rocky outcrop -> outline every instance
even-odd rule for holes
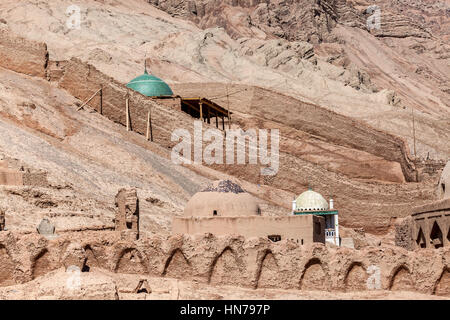
[[[330,32],[338,24],[355,27],[367,30],[379,37],[390,37],[401,38],[408,37],[429,38],[431,35],[429,31],[415,20],[416,16],[412,15],[406,15],[395,6],[383,3],[379,5],[377,1],[376,10],[367,10],[374,3],[369,1],[352,4],[352,1],[338,0],[315,1],[305,0],[287,2],[279,0],[264,1],[260,0],[252,1],[189,0],[181,1],[159,0],[146,0],[150,3],[174,16],[189,19],[197,23],[200,27],[205,28],[219,26],[224,28],[232,37],[237,38],[252,34],[262,36],[257,30],[273,37],[277,37],[292,41],[302,40],[316,44],[320,42],[335,42],[339,40]],[[381,13],[380,25],[373,29],[367,22],[373,15]]]
[[[279,0],[265,1],[261,0],[251,1],[189,0],[190,1],[146,0],[152,4],[174,16],[189,19],[197,23],[200,27],[205,28],[216,26],[223,27],[232,37],[237,38],[248,35],[261,35],[262,31],[270,36],[282,38],[292,41],[307,41],[313,43],[336,40],[330,33],[330,30],[339,22],[354,26],[358,25],[362,26],[361,19],[353,8],[341,0],[314,1],[306,0],[286,2]]]

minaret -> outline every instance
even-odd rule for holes
[[[335,244],[338,246],[340,246],[339,229],[338,214],[335,214],[334,216],[334,220],[335,240]],[[329,206],[329,210],[333,210],[334,208],[334,201],[332,197],[332,195],[330,195]]]

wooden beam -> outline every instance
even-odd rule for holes
[[[130,131],[130,123],[129,106],[129,100],[127,97],[126,102],[126,127],[127,131]]]
[[[101,88],[95,92],[91,97],[78,108],[77,111],[81,110],[81,109],[95,97],[97,93],[98,93],[102,90]]]
[[[146,139],[148,141],[150,137],[150,111],[148,111],[147,118]]]
[[[101,88],[100,91],[100,108],[99,112],[102,116],[103,112],[103,88]]]
[[[201,101],[209,106],[214,109],[221,113],[226,114],[227,114],[227,110],[226,109],[219,106],[218,108],[214,103],[209,101],[205,99],[202,99]]]
[[[229,103],[228,85],[226,86],[227,98],[227,109],[228,115],[229,129],[231,129],[231,121]]]
[[[203,106],[202,102],[199,102],[200,112],[200,118],[203,122]]]
[[[146,137],[147,141],[150,140],[153,142],[152,124],[151,113],[151,107],[150,107],[148,112],[147,119],[147,128]]]
[[[218,114],[216,110],[215,114],[216,122],[216,128],[218,128]]]

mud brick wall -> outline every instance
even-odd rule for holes
[[[413,220],[409,217],[407,217],[400,223],[395,226],[395,244],[400,247],[404,248],[407,250],[412,250],[414,246],[413,244],[412,235],[412,226]]]
[[[0,65],[1,67],[32,76],[46,77],[46,71],[48,60],[47,44],[28,40],[15,35],[8,29],[4,27],[0,27]]]
[[[359,121],[315,105],[304,102],[259,87],[229,86],[229,93],[236,93],[230,98],[232,103],[233,99],[238,99],[241,111],[261,119],[265,119],[276,122],[281,122],[292,127],[326,139],[329,142],[367,152],[390,161],[394,161],[400,164],[406,181],[416,181],[416,172],[414,164],[410,158],[406,142],[400,138],[372,127]],[[175,93],[185,96],[195,96],[218,97],[215,101],[225,106],[228,104],[222,84],[212,83],[190,83],[186,84],[176,84],[172,86]],[[282,103],[277,104],[274,109],[274,101],[278,101],[281,97]],[[233,116],[233,122],[239,121],[238,115]],[[261,120],[260,126],[265,123]]]
[[[23,185],[34,186],[38,186],[43,187],[48,186],[47,173],[48,172],[25,172],[23,175]]]
[[[261,238],[246,239],[242,237],[234,236],[215,237],[211,233],[195,237],[184,235],[162,238],[155,236],[134,241],[120,240],[120,233],[111,231],[77,232],[62,235],[56,239],[49,240],[37,234],[26,235],[3,230],[0,234],[0,286],[23,283],[54,270],[65,266],[68,262],[103,269],[119,273],[127,273],[183,279],[216,285],[231,285],[250,288],[271,288],[309,290],[344,291],[360,291],[371,290],[379,284],[378,290],[399,290],[450,296],[450,252],[447,247],[440,250],[430,250],[425,254],[394,247],[368,247],[361,250],[355,250],[347,248],[330,248],[322,244],[300,245],[293,241],[287,240],[276,242]],[[372,276],[379,272],[379,281]],[[81,248],[72,253],[71,248]]]
[[[99,71],[94,67],[77,59],[73,58],[65,64],[64,73],[59,82],[59,86],[69,92],[70,94],[83,101],[87,100],[93,94],[102,87],[102,114],[109,119],[119,124],[126,125],[126,99],[129,98],[130,122],[132,131],[145,135],[147,128],[147,113],[151,109],[152,126],[154,141],[159,144],[166,147],[172,147],[179,142],[171,142],[171,135],[173,131],[178,128],[182,128],[192,132],[193,130],[193,118],[176,107],[179,99],[151,99],[133,90],[129,89],[124,85],[109,77]],[[100,98],[98,94],[89,104],[93,108],[100,112]]]

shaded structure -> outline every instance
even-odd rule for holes
[[[238,185],[229,180],[224,180],[215,182],[193,196],[186,206],[183,217],[175,217],[172,224],[172,234],[198,234],[211,233],[217,235],[242,235],[247,238],[254,237],[262,237],[275,242],[288,239],[295,241],[300,244],[306,244],[316,242],[325,243],[325,219],[319,216],[311,215],[283,216],[262,216],[261,209],[255,198],[246,192]]]
[[[216,103],[206,98],[197,97],[189,98],[185,97],[181,97],[181,111],[183,111],[195,118],[201,119],[201,120],[210,124],[212,120],[218,129],[220,127],[225,131],[225,122],[230,122],[231,114],[228,110],[222,107]]]

